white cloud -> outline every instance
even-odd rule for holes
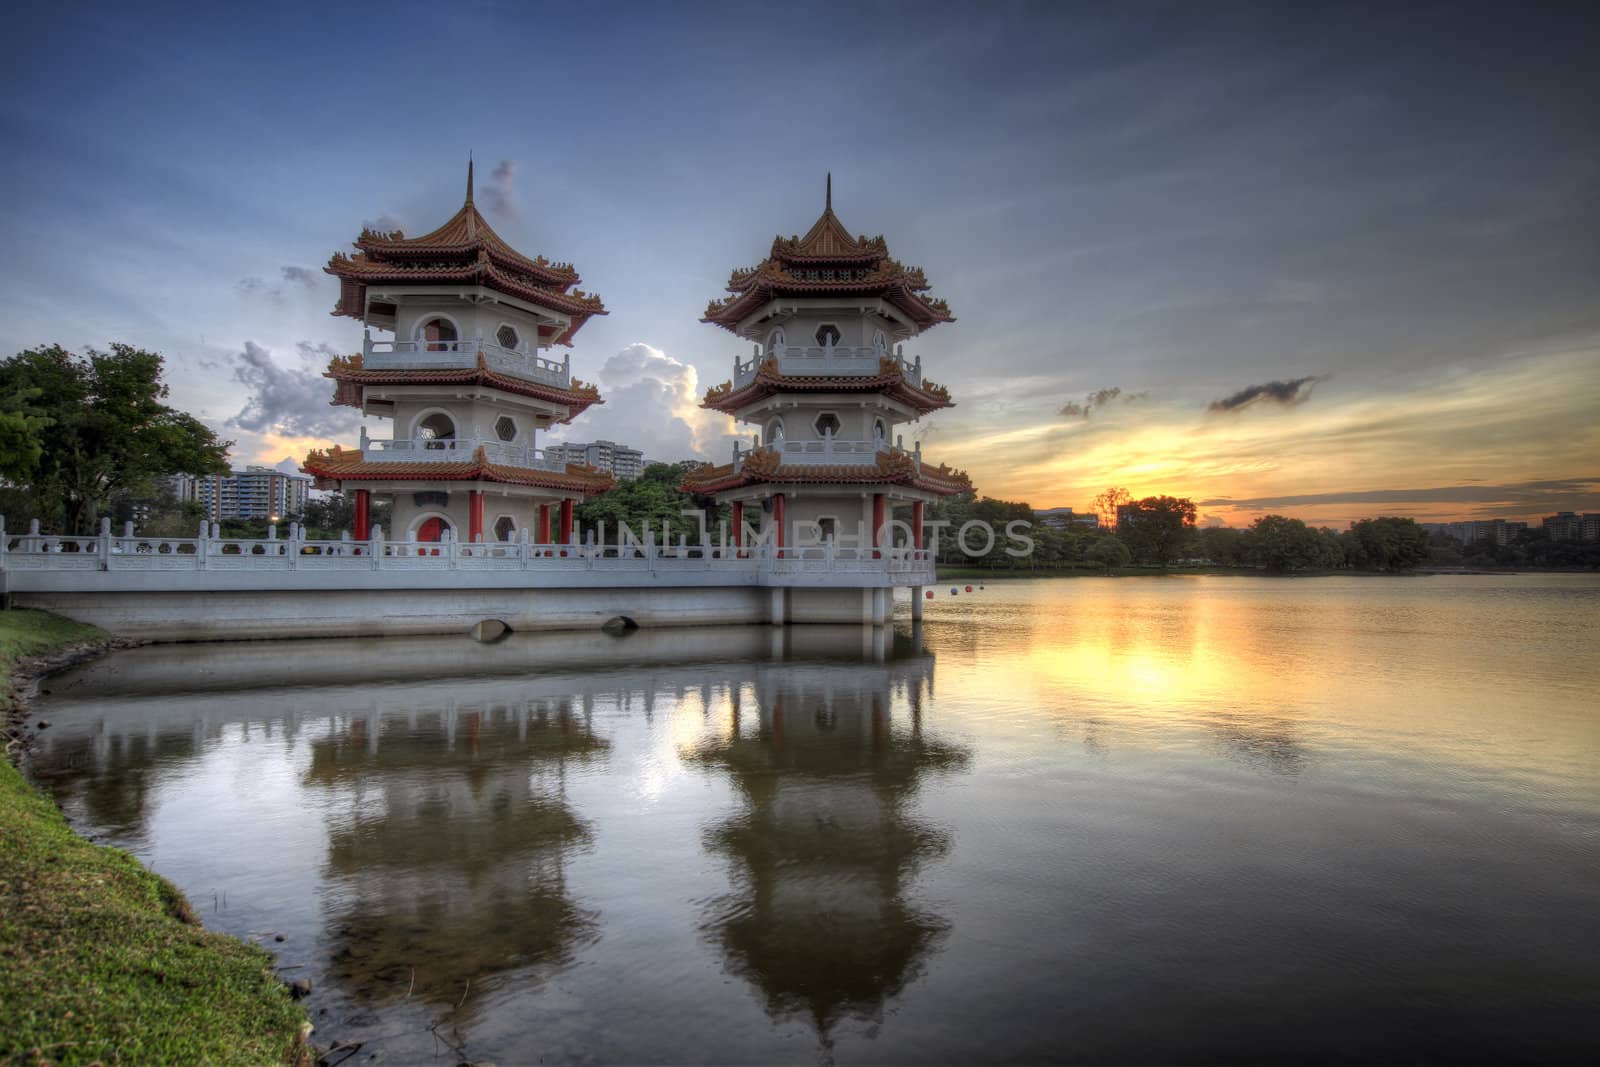
[[[517,161],[505,158],[495,167],[484,187],[482,195],[484,201],[491,211],[515,219],[519,217],[519,209],[514,192],[514,182],[517,169]]]
[[[552,431],[551,440],[583,441],[604,438],[644,450],[647,461],[673,461],[696,458],[724,461],[732,446],[732,422],[728,417],[699,407],[702,391],[695,368],[647,344],[637,341],[609,358],[596,375],[604,403],[581,415],[566,432]]]
[[[321,374],[329,358],[340,354],[329,345],[298,342],[299,367],[283,368],[273,358],[271,350],[246,340],[244,349],[233,356],[234,378],[248,389],[245,406],[227,422],[228,426],[251,432],[296,437],[333,437],[353,431],[360,419],[354,409],[330,406],[331,385]]]

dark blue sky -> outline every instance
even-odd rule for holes
[[[1221,501],[1417,490],[1502,486],[1519,507],[1594,506],[1600,315],[1600,24],[1591,5],[1277,5],[591,5],[483,5],[73,6],[30,15],[5,42],[0,211],[8,239],[0,349],[124,340],[166,352],[177,397],[240,441],[240,456],[278,459],[308,438],[354,432],[330,416],[301,353],[355,348],[359,329],[327,315],[336,287],[319,269],[371,219],[423,233],[459,206],[466,154],[475,152],[490,221],[521,250],[572,260],[613,311],[580,334],[574,365],[615,399],[580,432],[637,438],[655,454],[722,453],[731,424],[684,401],[722,378],[739,343],[696,320],[734,267],[759,261],[774,233],[803,231],[820,211],[823,173],[834,172],[836,211],[853,230],[885,234],[898,258],[922,265],[960,319],[912,345],[963,404],[926,427],[930,449],[973,472],[983,489],[1046,504],[1080,504],[1107,481]],[[1310,400],[1216,415],[1207,403],[1256,383],[1316,376]],[[1063,405],[1108,386],[1148,396],[1082,417],[1058,415]],[[1528,501],[1530,481],[1572,484]],[[253,399],[253,418],[227,425]]]

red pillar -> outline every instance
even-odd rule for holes
[[[574,505],[572,499],[562,499],[560,507],[560,542],[565,545],[571,541],[573,531]]]
[[[913,547],[920,550],[924,547],[924,534],[923,529],[925,518],[925,505],[923,501],[919,500],[913,503],[912,511]]]
[[[357,540],[367,540],[370,536],[370,491],[365,489],[359,489],[355,491],[354,510],[354,526],[353,537]]]
[[[539,504],[538,515],[538,543],[543,544],[550,544],[551,524],[549,503]]]
[[[774,494],[772,515],[776,528],[776,545],[780,550],[786,546],[785,532],[785,494]]]
[[[743,511],[743,503],[739,501],[734,501],[731,506],[732,515],[733,543],[736,549],[742,547]]]
[[[473,490],[468,493],[469,501],[469,542],[476,543],[482,538],[484,525],[484,496],[481,491]]]
[[[885,523],[886,511],[886,499],[883,493],[873,495],[872,543],[875,549],[884,547],[884,538],[886,534],[883,528]],[[874,551],[874,558],[879,558],[881,553]]]

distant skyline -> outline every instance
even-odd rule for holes
[[[927,456],[968,470],[984,495],[1084,510],[1106,486],[1193,497],[1204,516],[1237,526],[1271,510],[1330,525],[1384,512],[1434,521],[1600,510],[1600,77],[1600,18],[1582,6],[1133,4],[788,6],[758,19],[747,6],[595,5],[580,10],[394,3],[378,8],[75,5],[31,11],[4,42],[0,216],[11,247],[0,272],[0,354],[56,342],[77,350],[121,340],[165,354],[173,401],[236,441],[234,463],[278,462],[359,434],[356,414],[329,406],[326,358],[359,347],[360,325],[329,315],[338,287],[320,268],[367,224],[425,233],[460,206],[468,152],[477,158],[479,208],[519,250],[572,262],[612,312],[586,325],[572,350],[575,374],[599,383],[608,402],[549,439],[625,441],[653,458],[726,460],[739,427],[697,404],[749,345],[697,320],[734,268],[759,262],[775,234],[803,233],[822,209],[824,174],[833,172],[835,211],[852,231],[884,234],[895,257],[923,267],[958,319],[906,344],[958,403],[920,425]]]

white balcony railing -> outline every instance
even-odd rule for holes
[[[921,462],[920,442],[909,452],[882,439],[859,441],[825,437],[819,440],[786,439],[769,446],[778,451],[782,465],[817,465],[872,466],[876,464],[880,453],[900,453],[910,457],[916,469],[920,472]],[[735,472],[739,471],[748,458],[763,447],[755,442],[745,448],[737,439],[733,444],[733,463]]]
[[[888,359],[898,364],[904,377],[913,385],[920,386],[922,381],[921,356],[909,361],[903,356],[903,345],[893,351],[881,346],[821,346],[771,345],[764,348],[756,346],[748,360],[741,360],[735,355],[733,377],[735,387],[740,387],[752,380],[760,366],[766,359],[777,356],[780,374],[787,376],[821,376],[868,377],[880,374],[881,360]]]
[[[480,352],[489,368],[497,372],[563,389],[571,388],[570,356],[558,362],[532,353],[506,348],[482,338],[454,341],[375,341],[368,335],[363,344],[363,368],[371,370],[414,370],[461,369],[475,366]]]
[[[361,442],[362,457],[366,462],[457,463],[470,461],[478,448],[482,448],[489,462],[499,465],[542,470],[565,471],[567,464],[564,452],[553,452],[528,445],[494,439],[456,438],[375,439],[367,437],[363,427]]]
[[[437,542],[389,541],[374,527],[372,539],[312,540],[294,523],[282,539],[272,524],[266,538],[223,539],[215,525],[202,524],[200,537],[184,538],[138,536],[127,523],[119,537],[104,520],[99,536],[69,537],[42,534],[34,521],[25,534],[8,533],[0,516],[0,577],[9,574],[15,589],[22,576],[42,572],[85,572],[83,589],[95,588],[92,572],[214,572],[222,574],[310,571],[346,573],[346,580],[332,579],[325,588],[354,588],[377,581],[382,572],[517,571],[551,576],[590,572],[596,585],[615,585],[621,575],[646,574],[687,586],[714,584],[791,585],[831,575],[848,585],[930,585],[936,579],[932,551],[902,546],[878,548],[824,543],[778,548],[769,541],[739,546],[723,543],[658,540],[650,529],[619,544],[596,543],[592,530],[588,540],[546,544],[531,540],[465,542],[448,536]],[[524,579],[536,587],[539,578]]]

